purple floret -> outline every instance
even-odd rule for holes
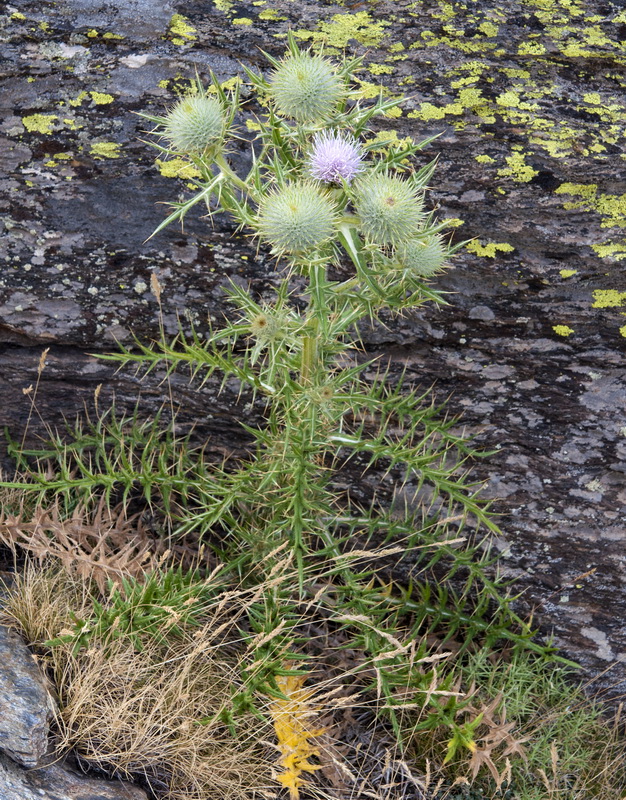
[[[358,143],[353,138],[345,138],[335,132],[324,132],[316,135],[312,152],[309,158],[309,171],[313,178],[328,183],[340,183],[345,180],[349,184],[362,169],[362,152]]]

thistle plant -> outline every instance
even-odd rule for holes
[[[371,384],[361,377],[372,365],[358,357],[360,323],[375,324],[381,312],[402,312],[430,301],[445,302],[427,279],[446,264],[455,250],[441,233],[447,227],[424,209],[424,196],[435,162],[415,168],[411,160],[432,140],[382,149],[370,131],[371,120],[387,113],[401,101],[381,98],[366,104],[351,81],[360,59],[334,64],[321,55],[300,51],[291,35],[287,55],[280,61],[267,55],[271,68],[267,79],[246,69],[251,84],[268,111],[255,123],[259,130],[250,171],[241,176],[226,158],[227,141],[243,111],[238,95],[227,95],[214,77],[208,91],[197,80],[196,95],[180,101],[165,117],[145,116],[155,124],[156,148],[177,157],[185,153],[182,142],[211,140],[211,147],[188,149],[185,155],[201,171],[194,196],[176,205],[162,226],[181,219],[199,201],[212,213],[228,212],[243,231],[252,232],[285,266],[273,303],[259,304],[250,290],[232,284],[228,295],[235,311],[230,321],[206,341],[180,334],[177,348],[141,345],[109,358],[152,367],[164,361],[172,368],[190,362],[207,377],[216,372],[239,379],[266,408],[266,424],[253,432],[257,447],[247,463],[216,473],[212,486],[217,501],[210,506],[203,497],[196,514],[182,522],[182,528],[223,526],[247,540],[268,539],[267,550],[287,540],[299,567],[302,591],[305,560],[323,548],[328,556],[337,553],[345,516],[332,485],[332,467],[358,455],[372,466],[395,471],[399,482],[426,483],[444,502],[444,514],[458,507],[494,527],[481,506],[448,455],[466,446],[424,407],[416,405],[402,420],[406,427],[402,437],[393,433],[394,419],[406,403],[383,374]],[[330,280],[328,271],[348,262],[353,273],[343,280]],[[192,100],[209,103],[221,122],[197,112]],[[304,309],[294,288],[293,275],[305,277]],[[378,420],[373,430],[360,421],[366,417]],[[379,534],[387,525],[381,516]],[[206,121],[206,136],[199,131]]]
[[[229,140],[239,133],[245,112],[237,91],[228,95],[213,75],[207,88],[196,78],[195,91],[163,116],[141,115],[153,124],[154,146],[162,156],[188,159],[198,173],[192,197],[177,203],[153,235],[202,204],[209,214],[225,213],[276,257],[283,273],[271,300],[259,301],[252,290],[233,282],[227,293],[233,312],[224,326],[205,335],[182,329],[174,342],[135,343],[103,358],[148,370],[186,368],[204,382],[217,375],[224,385],[233,378],[250,391],[264,419],[257,427],[243,426],[254,441],[247,459],[209,466],[200,450],[176,453],[177,440],[159,437],[155,427],[84,435],[74,447],[58,441],[50,449],[29,455],[37,461],[29,485],[39,498],[58,492],[84,500],[96,491],[142,492],[148,503],[161,503],[173,535],[200,534],[239,584],[259,586],[241,634],[249,639],[249,659],[243,670],[244,685],[222,717],[225,722],[255,706],[259,693],[289,701],[282,677],[298,678],[282,665],[306,659],[306,624],[312,609],[343,632],[348,646],[361,654],[362,691],[377,693],[398,737],[406,697],[430,710],[412,730],[448,727],[454,743],[469,735],[458,722],[450,675],[441,679],[441,696],[432,688],[438,676],[418,664],[429,662],[423,646],[412,646],[428,633],[458,642],[462,653],[477,640],[535,648],[528,627],[512,612],[501,584],[489,576],[490,556],[474,535],[471,546],[461,547],[467,520],[492,531],[497,529],[462,466],[473,450],[428,398],[364,357],[359,326],[377,324],[429,302],[446,303],[430,280],[447,267],[456,249],[424,199],[436,163],[416,164],[417,157],[432,140],[383,146],[370,130],[373,119],[383,117],[402,101],[393,97],[366,103],[352,79],[361,59],[335,63],[310,51],[301,52],[291,35],[284,59],[270,57],[267,78],[244,68],[263,113],[256,119],[250,170],[244,175],[228,156]],[[121,626],[132,634],[135,605],[143,606],[140,635],[160,630],[162,606],[142,597],[144,590],[160,594],[150,581],[143,587],[128,587],[113,608],[87,624],[79,619],[69,636],[80,648],[93,629],[102,634]],[[355,504],[335,476],[349,463],[390,475],[409,500],[404,517],[377,503]],[[384,549],[402,558],[409,552],[423,577],[408,589],[381,586],[374,568],[359,569],[360,554]],[[431,591],[426,577],[437,570],[443,584],[454,578],[456,589]],[[197,599],[194,581],[169,592],[177,599]],[[300,776],[281,781],[296,794]],[[297,770],[311,768],[303,750]],[[23,481],[3,484],[25,490]]]

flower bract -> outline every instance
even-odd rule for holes
[[[268,242],[276,253],[296,254],[321,246],[333,236],[336,214],[335,206],[314,184],[301,181],[290,184],[268,196],[260,205],[257,224],[260,236]]]
[[[349,184],[363,168],[362,163],[362,152],[360,147],[354,139],[344,137],[337,133],[326,131],[315,136],[313,148],[309,157],[309,172],[313,178],[328,183],[340,183],[345,180]]]
[[[164,136],[169,139],[174,150],[183,153],[199,155],[203,155],[212,148],[217,147],[222,143],[225,130],[225,121],[222,107],[217,99],[200,95],[181,99],[165,118],[164,124]]]
[[[409,181],[384,173],[371,173],[358,181],[355,191],[356,195],[355,205],[357,214],[360,218],[362,231],[368,239],[379,244],[397,244],[415,237],[419,230],[424,218],[421,199]]]
[[[421,239],[410,240],[399,245],[396,254],[401,264],[423,277],[430,277],[440,270],[444,266],[448,252],[440,237],[434,234]]]
[[[335,109],[342,96],[342,82],[330,62],[323,58],[305,53],[300,53],[286,58],[272,74],[269,81],[269,92],[280,114],[302,123],[312,122],[328,118]]]

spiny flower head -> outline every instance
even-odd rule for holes
[[[222,107],[217,99],[203,95],[182,98],[167,115],[163,124],[165,137],[170,140],[172,146],[177,152],[198,155],[204,155],[213,148],[218,148],[222,144],[226,125]]]
[[[329,61],[319,56],[315,56],[305,52],[289,55],[271,75],[269,81],[269,92],[280,114],[293,119],[300,123],[312,122],[328,118],[333,112],[341,99],[343,92],[342,81]]]
[[[343,137],[339,133],[326,131],[315,136],[313,148],[309,157],[308,168],[313,178],[326,183],[340,183],[345,180],[349,184],[363,168],[362,163],[362,151],[358,143],[352,138]]]
[[[260,236],[271,245],[275,253],[298,254],[319,247],[333,237],[336,217],[336,207],[314,184],[302,181],[298,181],[287,185],[266,197],[260,204],[257,223]]]
[[[402,243],[397,247],[396,255],[403,266],[407,267],[419,275],[425,277],[430,277],[442,269],[449,254],[439,235],[433,234],[422,239],[414,239]]]
[[[275,309],[265,309],[250,318],[250,332],[257,340],[261,340],[265,342],[275,340],[284,329],[286,321],[284,315],[277,313]]]
[[[368,239],[379,244],[397,244],[415,237],[423,221],[422,201],[412,184],[408,181],[389,174],[372,172],[360,179],[355,187],[355,208],[361,222],[361,229]]]

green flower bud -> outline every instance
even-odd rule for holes
[[[430,277],[436,273],[444,267],[448,252],[440,236],[433,234],[422,239],[409,240],[400,244],[397,249],[396,254],[402,266],[406,267],[423,277]]]
[[[250,319],[250,331],[257,339],[265,341],[273,341],[281,331],[284,320],[277,316],[270,313],[261,312]]]
[[[294,119],[300,123],[312,122],[328,118],[332,115],[342,97],[343,87],[341,79],[336,73],[331,63],[324,58],[306,53],[300,53],[286,58],[270,77],[269,82],[270,86],[269,93],[281,115]]]
[[[361,228],[366,238],[379,244],[398,244],[415,237],[424,219],[422,208],[422,201],[417,192],[410,182],[387,174],[370,173],[357,182],[355,188],[356,199],[355,208],[361,222]]]
[[[333,237],[336,218],[336,207],[314,184],[301,181],[290,184],[266,197],[260,205],[257,224],[260,236],[271,245],[275,253],[297,254],[321,246]]]
[[[181,99],[165,118],[164,127],[164,136],[169,139],[174,150],[181,153],[196,155],[204,155],[212,150],[216,150],[221,146],[225,132],[225,120],[222,107],[217,99],[201,95]]]

